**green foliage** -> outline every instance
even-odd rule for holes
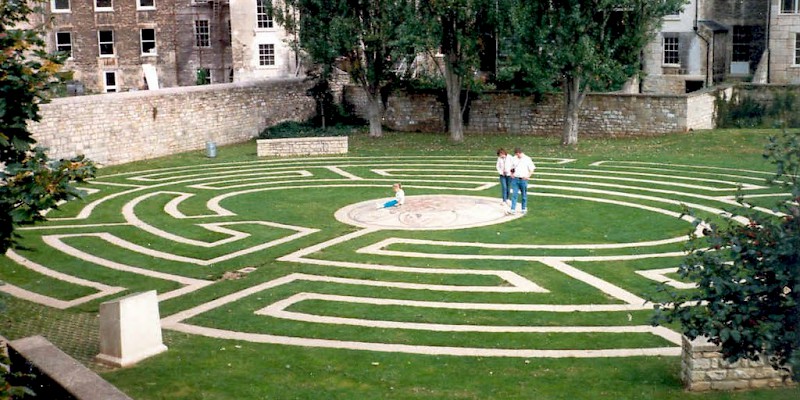
[[[718,127],[723,128],[800,128],[800,113],[798,112],[797,97],[793,92],[786,90],[774,92],[772,101],[769,106],[747,95],[739,95],[737,91],[729,100],[721,91],[716,96],[716,122]]]
[[[41,30],[15,28],[26,23],[26,17],[36,11],[25,1],[5,1],[0,4],[0,94],[0,168],[0,255],[14,244],[14,229],[19,226],[43,220],[42,211],[57,206],[59,201],[70,199],[78,194],[69,182],[92,177],[95,170],[92,163],[80,157],[72,160],[49,161],[44,149],[34,147],[35,141],[28,128],[29,121],[40,121],[39,104],[47,101],[46,92],[69,76],[59,71],[65,55],[45,53]]]
[[[660,324],[679,321],[688,337],[706,336],[713,342],[722,346],[722,354],[731,361],[743,358],[754,359],[761,353],[767,354],[775,367],[784,368],[791,365],[794,380],[800,380],[800,206],[798,202],[800,198],[800,133],[785,133],[781,138],[771,138],[764,156],[777,168],[773,181],[791,189],[792,201],[782,201],[775,206],[776,216],[751,210],[744,212],[745,224],[733,223],[726,226],[710,225],[703,238],[693,238],[689,255],[679,269],[680,277],[698,283],[698,290],[687,293],[671,293],[671,300],[657,308],[653,323]]]
[[[289,138],[310,137],[335,136],[346,136],[352,133],[354,129],[358,129],[359,127],[344,125],[337,125],[324,128],[309,122],[304,122],[286,121],[271,127],[267,128],[260,133],[259,138],[264,139]]]

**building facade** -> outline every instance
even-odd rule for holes
[[[31,17],[33,25],[44,24],[47,32],[46,40],[49,51],[62,51],[69,54],[64,68],[73,71],[73,81],[69,87],[79,93],[113,92],[294,76],[298,75],[297,62],[285,31],[272,19],[270,0],[49,0],[41,13]]]
[[[646,93],[685,93],[726,81],[750,81],[758,83],[789,84],[800,84],[800,0],[690,0],[680,13],[665,17],[661,30],[643,52],[643,68],[645,75],[640,86],[640,91]]]

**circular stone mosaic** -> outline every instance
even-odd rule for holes
[[[376,205],[384,202],[376,200],[365,201],[347,206],[337,211],[335,215],[336,219],[344,223],[366,228],[409,230],[433,230],[456,229],[489,225],[505,222],[521,215],[508,216],[505,212],[506,208],[497,199],[488,197],[449,195],[420,195],[418,196],[406,196],[405,205],[387,208],[377,208]]]

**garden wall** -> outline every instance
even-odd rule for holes
[[[30,124],[33,135],[40,145],[50,148],[50,157],[59,158],[82,154],[102,165],[112,165],[164,156],[187,151],[204,149],[207,140],[222,145],[246,141],[258,135],[264,128],[286,120],[303,121],[315,114],[315,101],[305,93],[311,84],[300,79],[290,79],[171,88],[156,90],[60,98],[41,106],[42,122]]]
[[[750,360],[742,359],[734,363],[730,363],[725,360],[720,352],[720,347],[700,337],[694,340],[690,340],[684,336],[682,342],[682,380],[688,390],[695,391],[750,389],[756,388],[794,386],[788,372],[776,370],[764,360]]]
[[[675,132],[684,132],[695,129],[709,129],[714,127],[714,94],[712,89],[681,95],[663,95],[600,93],[587,95],[580,114],[581,133],[591,135],[622,136],[636,136]],[[563,123],[563,98],[558,95],[546,96],[538,102],[532,97],[500,92],[488,92],[480,95],[471,100],[465,113],[465,133],[510,133],[548,135],[560,135]],[[445,106],[441,95],[435,92],[408,93],[398,92],[388,97],[383,126],[400,131],[445,131]],[[365,116],[366,98],[359,87],[347,86],[344,95],[345,102],[360,116]]]
[[[733,87],[733,94],[738,96],[740,99],[745,98],[749,98],[756,101],[760,104],[764,105],[767,109],[771,108],[776,96],[784,96],[788,93],[792,93],[795,97],[795,107],[800,111],[800,85],[776,84],[740,84]],[[730,99],[730,95],[726,98]]]

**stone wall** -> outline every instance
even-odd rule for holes
[[[791,93],[795,94],[795,107],[800,108],[800,84],[741,84],[734,87],[732,93],[740,99],[747,98],[752,99],[765,106],[769,110],[772,106],[776,96]],[[726,98],[731,99],[730,92]]]
[[[682,380],[689,391],[727,390],[790,386],[794,385],[788,377],[788,372],[775,370],[764,359],[756,361],[742,359],[732,364],[724,360],[720,352],[720,347],[708,341],[704,338],[698,338],[693,341],[684,336],[682,343]]]
[[[257,140],[257,156],[262,157],[266,156],[279,157],[313,155],[346,154],[348,151],[348,137],[344,136],[338,137],[315,137],[293,138],[267,139],[261,139]]]
[[[588,94],[581,109],[580,129],[583,135],[635,136],[713,128],[714,96],[712,91],[706,90],[683,95],[607,94]],[[471,100],[465,113],[465,133],[507,133],[549,135],[560,135],[563,124],[563,98],[559,95],[546,96],[538,102],[532,97],[500,92],[489,92],[481,95]],[[407,93],[397,92],[388,97],[383,123],[387,128],[400,131],[442,132],[446,130],[445,106],[441,95],[435,92]],[[360,88],[348,86],[344,94],[345,101],[358,115],[365,116],[366,98]]]
[[[38,144],[50,148],[50,157],[59,158],[83,154],[101,165],[112,165],[164,156],[187,151],[203,149],[208,140],[222,145],[246,141],[258,135],[264,128],[286,120],[302,121],[315,115],[315,101],[305,93],[310,83],[296,79],[173,88],[157,90],[62,98],[41,106],[41,122],[32,124],[31,129]]]

